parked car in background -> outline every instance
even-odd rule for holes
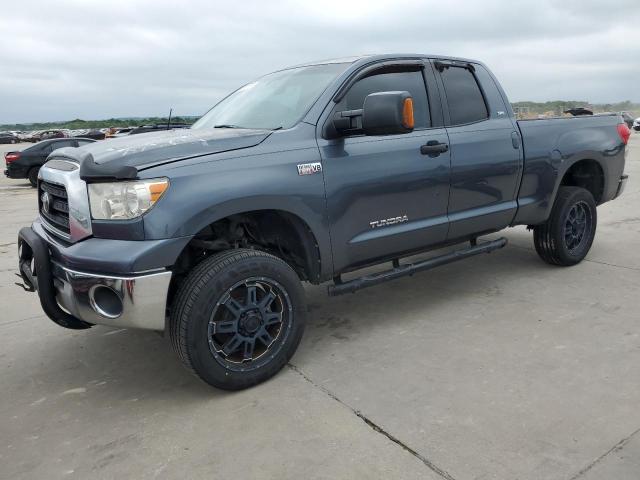
[[[640,131],[640,117],[639,117],[635,119],[633,123],[633,129],[637,131]]]
[[[26,132],[20,137],[21,141],[26,142],[36,142],[40,140],[40,135],[43,131],[36,130],[32,131]]]
[[[83,137],[88,138],[90,138],[96,140],[102,140],[106,138],[106,135],[104,129],[90,129],[87,133],[83,135]]]
[[[166,124],[144,125],[133,128],[129,133],[131,135],[143,133],[154,132],[165,130],[178,129],[190,128],[191,125],[183,123],[171,123],[170,125]]]
[[[634,121],[634,117],[628,112],[622,111],[624,112],[619,112],[619,115],[621,115],[623,119],[623,121],[627,124],[630,129],[633,127]]]
[[[5,144],[14,144],[19,142],[19,137],[12,132],[0,132],[0,143]]]
[[[570,115],[574,116],[593,115],[593,111],[583,107],[576,107],[564,111],[563,113],[568,114],[572,114]]]
[[[21,151],[13,151],[5,154],[5,160],[7,169],[4,172],[6,177],[16,179],[27,178],[34,188],[37,186],[37,181],[39,169],[46,161],[49,154],[53,151],[59,148],[70,147],[80,147],[96,141],[86,138],[64,138],[62,139],[51,139],[42,141]]]
[[[106,138],[116,138],[124,136],[129,135],[134,128],[135,127],[125,127],[127,128],[123,128],[115,129],[115,131],[111,133],[107,134]]]
[[[39,137],[40,140],[59,138],[66,138],[67,134],[62,130],[46,130],[41,133]]]

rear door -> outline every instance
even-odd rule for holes
[[[519,134],[497,85],[485,68],[480,65],[463,62],[438,60],[433,63],[438,76],[451,152],[451,186],[448,209],[449,227],[448,240],[460,239],[484,232],[500,230],[510,224],[517,210],[516,200],[522,164]]]
[[[369,73],[352,85],[342,100],[336,104],[326,118],[328,122],[336,111],[361,109],[367,94],[383,91],[410,91],[414,101],[415,129],[412,133],[377,136],[352,135],[330,140],[318,138],[322,158],[335,271],[340,271],[445,241],[448,228],[447,213],[450,162],[448,151],[428,155],[421,153],[421,147],[429,143],[448,144],[447,134],[443,126],[440,102],[433,72],[429,63],[415,62],[411,65],[389,65]],[[425,79],[430,84],[429,95],[425,87]]]
[[[58,149],[68,147],[75,147],[77,146],[74,139],[68,139],[68,140],[64,140],[53,142],[51,145],[51,149],[49,153]]]

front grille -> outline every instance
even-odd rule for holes
[[[67,192],[64,186],[40,180],[38,189],[39,205],[39,212],[44,221],[50,226],[66,235],[70,235],[69,210]]]

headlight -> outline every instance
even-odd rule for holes
[[[97,219],[116,220],[136,218],[148,211],[158,201],[169,186],[168,178],[133,181],[126,181],[111,183],[95,183],[87,185],[92,218]]]

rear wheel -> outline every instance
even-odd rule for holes
[[[534,242],[537,253],[545,262],[556,265],[567,266],[576,264],[583,260],[591,248],[595,235],[597,223],[597,213],[595,201],[591,193],[584,188],[563,186],[559,190],[550,217],[546,223],[534,227]]]
[[[229,390],[243,389],[264,381],[279,371],[295,352],[304,331],[306,310],[303,288],[294,270],[282,260],[265,252],[245,249],[239,249],[215,255],[205,260],[190,273],[178,291],[171,314],[169,333],[174,348],[185,365],[204,381],[216,387]]]
[[[39,167],[32,167],[28,172],[28,179],[32,187],[35,188],[37,187],[37,183],[39,170]]]

